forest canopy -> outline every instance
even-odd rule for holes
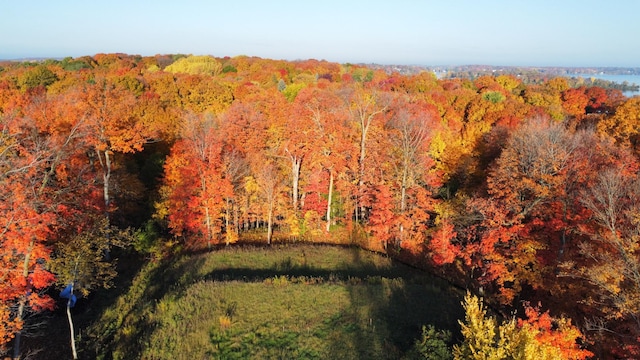
[[[541,302],[541,309],[560,319],[569,318],[582,331],[584,344],[597,356],[640,357],[640,180],[638,176],[640,149],[640,97],[625,98],[619,90],[578,84],[560,76],[528,85],[511,75],[440,79],[428,71],[409,76],[356,65],[314,60],[286,61],[243,56],[231,57],[160,55],[149,57],[121,54],[100,54],[80,58],[0,64],[0,293],[0,344],[17,344],[28,314],[46,311],[55,304],[47,292],[62,275],[69,281],[69,269],[57,271],[54,265],[74,240],[106,239],[105,255],[124,242],[151,258],[170,257],[179,252],[207,250],[237,242],[298,241],[349,244],[387,254],[438,274],[484,297],[505,315],[522,301]],[[87,292],[102,281],[84,279]],[[120,230],[136,229],[135,240]],[[92,262],[108,261],[108,257],[92,256]]]

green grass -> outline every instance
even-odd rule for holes
[[[80,344],[86,358],[123,359],[403,359],[420,336],[422,325],[430,324],[437,328],[459,333],[457,320],[463,317],[460,301],[463,294],[443,281],[379,255],[355,248],[301,245],[264,248],[233,248],[179,258],[163,264],[150,264],[142,268],[127,292],[120,296],[85,333]]]

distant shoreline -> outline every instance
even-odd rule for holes
[[[636,75],[640,76],[640,67],[579,67],[557,66],[506,66],[484,65],[444,65],[434,66],[412,65],[391,65],[369,64],[359,64],[365,66],[384,70],[389,73],[396,72],[403,74],[407,74],[418,73],[424,71],[431,71],[437,74],[444,73],[467,73],[480,75],[501,74],[523,75],[533,73],[550,76],[565,76],[578,75],[583,76],[606,75]]]

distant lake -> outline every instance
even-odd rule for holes
[[[581,77],[585,79],[594,78],[610,81],[620,84],[626,81],[629,84],[633,84],[640,85],[640,75],[621,75],[603,74],[597,73],[599,74],[569,74],[566,76],[573,77]],[[640,92],[636,91],[626,91],[622,93],[628,97],[632,97],[636,95],[640,95]]]

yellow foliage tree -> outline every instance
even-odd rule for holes
[[[616,140],[616,142],[624,146],[628,146],[637,151],[640,151],[640,97],[633,97],[615,109],[615,114],[600,121],[597,126],[597,131],[602,134],[607,134]]]
[[[518,321],[514,318],[501,324],[495,317],[487,316],[487,312],[481,299],[468,293],[463,302],[466,314],[464,322],[460,322],[464,339],[462,344],[454,346],[453,352],[455,360],[500,360],[504,359],[535,360],[585,359],[593,355],[589,351],[581,349],[575,341],[582,336],[578,329],[571,325],[570,321],[562,318],[557,320],[551,318],[548,313],[540,314],[538,310],[530,307],[526,309],[527,319]]]
[[[187,57],[181,58],[165,68],[164,71],[172,73],[182,73],[194,75],[206,75],[215,76],[221,73],[223,68],[221,63],[211,56],[204,55],[202,56],[194,56],[192,55]]]

